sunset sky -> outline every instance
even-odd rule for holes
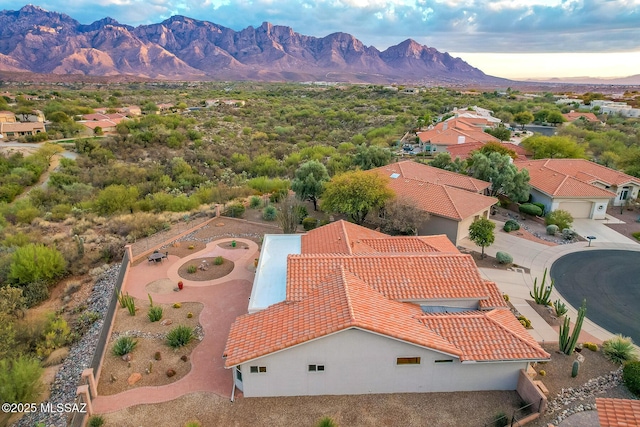
[[[63,1],[47,0],[35,4],[47,10],[65,13],[85,25],[108,16],[122,23],[134,26],[161,22],[173,15],[183,15],[238,30],[251,26],[257,27],[264,21],[292,27],[297,33],[320,37],[339,31],[350,33],[367,45],[383,50],[408,38],[461,58],[488,74],[509,78],[565,77],[572,76],[613,77],[640,74],[640,0],[334,0],[104,0],[97,2],[86,0]],[[0,9],[17,10],[23,5],[7,0],[0,0]]]

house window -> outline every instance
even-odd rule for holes
[[[253,373],[266,373],[267,371],[267,370],[266,366],[251,366],[250,368],[250,372]]]
[[[236,369],[236,379],[241,382],[242,380],[242,374],[241,370],[239,366],[237,366]]]
[[[397,365],[411,365],[420,364],[422,358],[418,357],[398,357],[397,360]]]
[[[308,364],[308,371],[311,372],[324,372],[325,370],[325,366],[323,365],[310,364],[309,366]]]
[[[438,363],[452,363],[453,361],[453,359],[439,359],[441,360],[436,360],[433,362]]]

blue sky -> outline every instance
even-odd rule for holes
[[[237,30],[250,26],[258,26],[265,20],[277,25],[285,25],[302,34],[320,37],[339,31],[350,33],[367,45],[372,45],[381,50],[409,38],[439,50],[449,52],[490,74],[509,78],[584,76],[622,76],[640,74],[640,0],[300,0],[102,0],[98,2],[87,0],[47,0],[35,4],[47,10],[65,13],[84,24],[109,16],[124,24],[134,25],[156,23],[177,14],[208,21]],[[0,9],[15,10],[21,6],[7,0],[0,0]]]

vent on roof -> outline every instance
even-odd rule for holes
[[[398,173],[392,173],[390,176],[390,178],[394,179],[398,179],[396,178],[400,177],[400,174]]]

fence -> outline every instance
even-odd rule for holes
[[[484,427],[518,427],[522,426],[533,419],[530,419],[532,411],[534,410],[534,403],[529,403],[513,411],[514,412],[510,416],[504,413],[501,415],[484,424]]]

